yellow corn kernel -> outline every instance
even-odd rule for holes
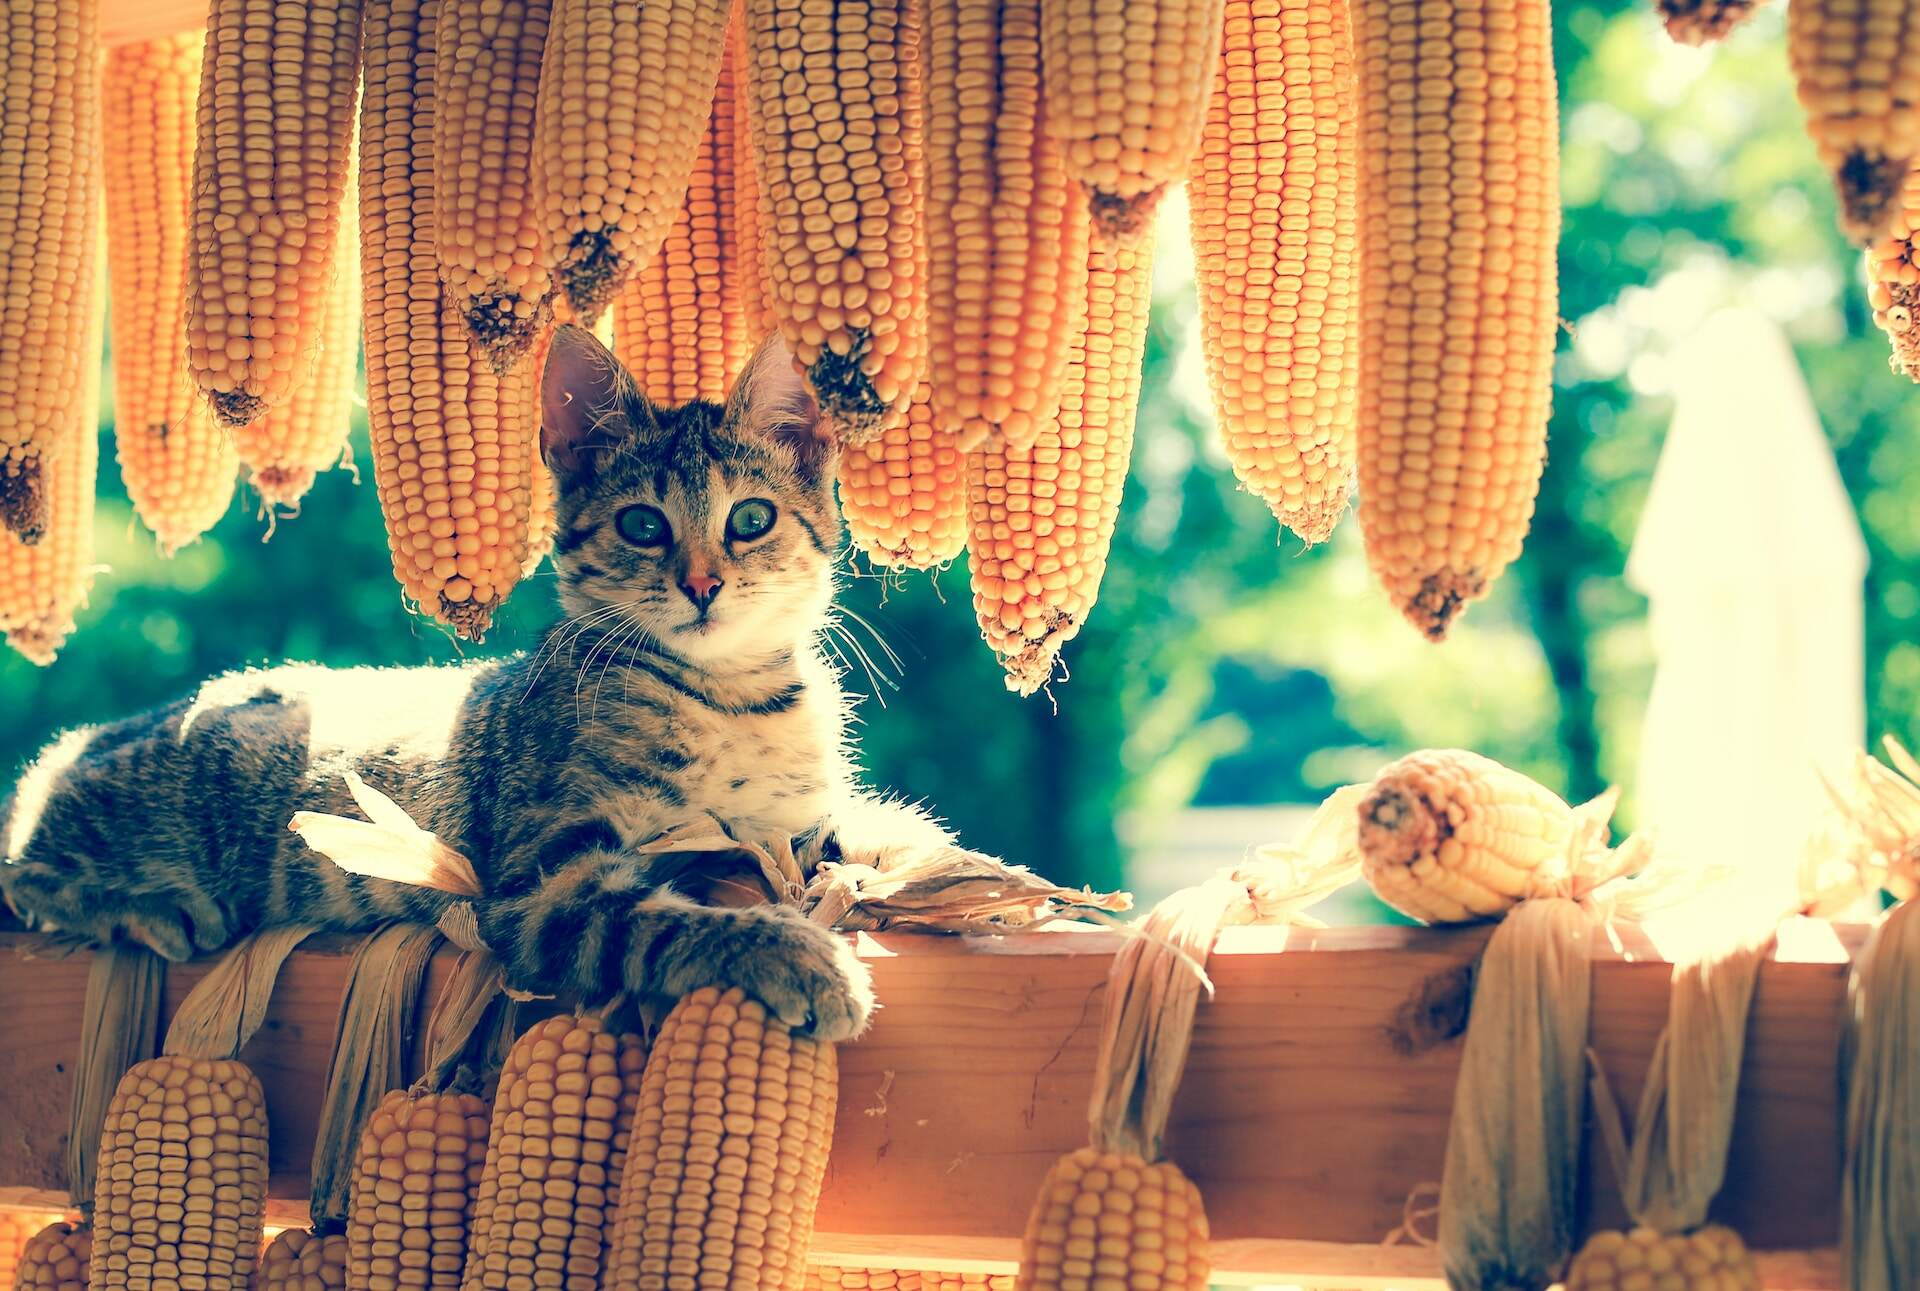
[[[135,1064],[121,1081],[106,1114],[96,1175],[89,1291],[159,1291],[192,1285],[208,1291],[247,1291],[259,1251],[268,1173],[265,1105],[259,1080],[239,1061],[165,1056]]]
[[[1801,0],[1788,6],[1788,59],[1816,153],[1833,178],[1838,193],[1842,229],[1863,248],[1880,237],[1895,209],[1902,183],[1920,155],[1920,17],[1902,0]]]
[[[1628,1291],[1640,1287],[1669,1291],[1760,1291],[1762,1284],[1756,1266],[1740,1237],[1731,1229],[1711,1225],[1685,1235],[1663,1235],[1651,1228],[1637,1228],[1629,1232],[1607,1231],[1595,1233],[1574,1257],[1566,1276],[1563,1291]]]
[[[1199,1190],[1172,1162],[1150,1163],[1132,1154],[1106,1153],[1087,1146],[1060,1158],[1046,1175],[1028,1221],[1016,1285],[1022,1291],[1105,1291],[1109,1288],[1169,1291],[1205,1291],[1210,1275],[1208,1224]]]
[[[1718,42],[1751,17],[1758,7],[1758,0],[1656,0],[1656,5],[1669,37],[1679,44],[1699,46]]]
[[[832,1136],[838,1079],[835,1046],[797,1035],[737,989],[704,988],[681,999],[661,1025],[639,1099],[610,1257],[610,1285],[647,1291],[710,1285],[799,1288]]]
[[[998,1275],[822,1265],[808,1265],[805,1291],[963,1291],[967,1288],[982,1288],[986,1291],[1014,1291],[1015,1279],[1013,1275]]]
[[[552,285],[536,213],[532,178],[537,98],[549,32],[550,0],[437,0],[432,146],[437,160],[434,247],[450,304],[497,373],[509,372],[527,351],[545,320]],[[568,118],[575,145],[588,137],[587,115]],[[610,109],[603,99],[599,116]]]
[[[413,1094],[398,1090],[388,1093],[368,1119],[356,1159],[346,1237],[348,1283],[357,1291],[458,1291],[468,1253],[468,1229],[485,1161],[489,1130],[488,1104],[472,1094],[454,1092]]]
[[[742,253],[737,275],[745,329],[755,346],[776,328],[766,285],[767,245],[767,218],[763,212],[757,160],[757,132],[754,122],[754,95],[747,91],[751,84],[742,0],[735,0],[728,25],[726,58],[735,97],[733,117],[734,137],[732,187],[728,196]]]
[[[1104,240],[1132,242],[1151,230],[1151,215],[1167,185],[1185,179],[1199,142],[1221,46],[1223,0],[1048,0],[1042,7],[1047,128],[1061,146],[1067,170],[1087,190],[1094,229]]]
[[[966,1288],[983,1288],[987,1291],[1015,1291],[1016,1280],[1015,1275],[971,1273],[929,1273],[923,1274],[923,1291],[962,1291]]]
[[[1016,450],[1030,445],[1058,412],[1078,300],[1084,295],[1088,219],[1083,196],[1070,184],[1055,143],[1042,131],[1039,0],[938,0],[928,6],[925,45],[929,286],[929,369],[935,425],[969,450],[1001,437]]]
[[[1001,658],[1009,688],[1028,695],[1051,679],[1060,647],[1078,633],[1094,603],[1114,530],[1131,452],[1152,283],[1150,247],[1091,251],[1084,316],[1067,370],[1059,414],[1029,449],[989,448],[967,454],[965,463],[969,516],[968,554],[975,612],[987,642]]]
[[[110,280],[116,452],[134,510],[167,555],[198,538],[221,517],[233,496],[237,465],[233,444],[198,397],[186,366],[186,256],[195,113],[203,40],[197,32],[114,46],[107,54],[102,83],[102,161]]]
[[[0,298],[12,303],[16,320],[0,332],[0,529],[34,545],[48,530],[52,494],[59,487],[47,474],[62,451],[72,447],[73,396],[87,377],[84,344],[97,302],[91,293],[98,222],[97,105],[98,94],[96,37],[99,0],[7,0],[0,14],[0,84],[4,84],[4,121],[13,138],[0,152],[0,191],[10,195],[0,206]],[[0,580],[17,560],[0,553]]]
[[[361,34],[361,0],[316,0],[296,5],[274,0],[214,0],[209,14],[197,114],[188,287],[187,343],[191,372],[219,418],[228,426],[244,426],[290,397],[311,364],[320,339],[345,196]]]
[[[322,1236],[308,1229],[285,1229],[272,1239],[261,1254],[260,1263],[252,1285],[252,1291],[341,1291],[347,1280],[347,1239],[343,1232]]]
[[[749,79],[768,283],[773,314],[822,411],[844,443],[868,441],[905,412],[924,374],[927,341],[925,232],[918,210],[923,159],[917,4],[912,0],[745,0]]]
[[[853,543],[879,568],[928,569],[946,565],[966,548],[967,508],[963,453],[956,438],[937,429],[929,388],[923,383],[904,419],[892,425],[872,442],[843,449],[838,460],[838,487],[843,516]]]
[[[737,99],[730,60],[722,59],[710,120],[701,137],[681,207],[657,252],[639,265],[614,300],[614,351],[651,401],[672,407],[697,399],[721,402],[757,342],[747,319],[745,293],[754,246],[742,240],[735,186],[740,169],[737,150]]]
[[[1886,232],[1864,254],[1869,303],[1875,324],[1888,336],[1892,348],[1891,369],[1920,382],[1920,329],[1915,326],[1916,307],[1920,307],[1920,169],[1907,175]]]
[[[1512,0],[1492,23],[1477,9],[1450,6],[1414,22],[1395,0],[1360,0],[1352,7],[1361,104],[1361,277],[1358,428],[1360,512],[1369,563],[1400,611],[1430,639],[1441,640],[1465,603],[1482,596],[1521,550],[1543,466],[1557,318],[1556,247],[1559,226],[1558,119],[1547,0]]]
[[[27,1240],[11,1278],[0,1277],[0,1286],[16,1291],[88,1291],[93,1231],[89,1226],[56,1220]]]
[[[1501,914],[1526,897],[1548,893],[1569,876],[1569,842],[1575,826],[1573,811],[1559,796],[1522,774],[1464,749],[1419,750],[1381,769],[1359,807],[1359,841],[1364,876],[1382,900],[1410,917],[1430,923],[1452,923]]]
[[[680,212],[709,119],[711,102],[722,62],[731,0],[653,0],[641,6],[620,0],[554,0],[554,30],[540,87],[539,136],[533,163],[543,252],[552,263],[557,284],[582,322],[590,326],[617,295],[633,271],[653,259]],[[580,121],[593,121],[595,129],[583,133]]]
[[[64,1217],[61,1213],[30,1210],[0,1209],[0,1291],[13,1291],[20,1259],[28,1242],[49,1226],[61,1224]],[[84,1261],[80,1269],[84,1274]]]
[[[1213,399],[1229,460],[1239,480],[1269,505],[1278,520],[1311,545],[1328,537],[1348,504],[1355,458],[1355,392],[1359,355],[1357,223],[1358,122],[1351,35],[1346,4],[1321,0],[1225,0],[1223,56],[1188,192],[1204,352]]]
[[[457,310],[444,296],[434,267],[433,240],[437,177],[428,129],[434,109],[435,0],[370,0],[366,20],[360,163],[361,257],[369,422],[376,481],[397,577],[415,605],[469,639],[479,639],[527,564],[538,426],[527,364],[503,378],[482,358]]]
[[[463,1284],[467,1291],[520,1286],[558,1287],[570,1291],[598,1291],[624,1166],[623,1145],[639,1094],[645,1051],[637,1036],[616,1036],[591,1016],[561,1016],[542,1021],[518,1039],[504,1063],[494,1104],[484,1167],[476,1196]]]
[[[49,665],[74,629],[76,612],[85,605],[93,581],[94,522],[100,412],[102,313],[91,306],[100,300],[104,283],[103,249],[96,243],[80,269],[92,290],[83,297],[91,319],[78,355],[86,359],[67,398],[59,437],[53,440],[43,479],[49,516],[41,539],[31,547],[10,533],[0,532],[0,630],[6,633],[7,644],[35,664]]]
[[[311,365],[286,401],[234,433],[241,461],[249,468],[249,481],[265,507],[294,508],[313,484],[318,473],[340,461],[347,455],[360,347],[361,295],[357,198],[350,195],[346,217],[336,242],[334,271],[329,283],[319,345]]]

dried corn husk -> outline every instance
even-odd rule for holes
[[[1920,1051],[1920,907],[1909,901],[1893,908],[1876,926],[1853,969],[1849,992],[1842,1245],[1850,1291],[1905,1291],[1920,1284],[1920,1177],[1913,1165],[1920,1157],[1920,1079],[1913,1056]]]
[[[171,1056],[235,1059],[263,1023],[280,967],[296,945],[317,930],[307,925],[287,925],[261,930],[236,943],[186,998],[172,1020],[162,1051]]]
[[[343,1228],[347,1216],[354,1160],[366,1119],[388,1091],[406,1085],[412,1026],[426,967],[440,939],[435,929],[396,923],[365,937],[351,960],[312,1155],[311,1218],[316,1235],[329,1236]]]
[[[415,1086],[416,1092],[437,1092],[457,1086],[478,1092],[486,1075],[497,1072],[517,1031],[517,1002],[505,992],[504,972],[485,948],[464,949],[433,1007],[428,1019],[428,1058],[425,1072]]]
[[[1592,917],[1572,900],[1549,898],[1522,902],[1495,928],[1479,967],[1452,1111],[1441,1191],[1439,1242],[1449,1286],[1459,1291],[1493,1288],[1544,1291],[1571,1251],[1575,1226],[1590,997]]]
[[[1817,915],[1838,915],[1883,889],[1900,901],[1920,894],[1920,763],[1891,735],[1882,742],[1892,767],[1858,749],[1840,774],[1822,777],[1832,810],[1810,833],[1802,863],[1801,884],[1805,912]]]
[[[100,1139],[108,1107],[120,1081],[130,1067],[155,1055],[165,961],[142,946],[107,945],[93,952],[84,1002],[79,1054],[76,1061],[66,1160],[69,1193],[75,1206],[84,1213],[91,1209]]]

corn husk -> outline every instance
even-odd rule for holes
[[[1906,1291],[1920,1284],[1920,1173],[1913,1164],[1920,1159],[1920,1075],[1916,1075],[1915,1054],[1920,1052],[1920,908],[1909,902],[1895,907],[1879,922],[1854,965],[1849,991],[1842,1247],[1849,1291]]]
[[[80,1047],[75,1065],[66,1162],[69,1193],[75,1207],[85,1213],[91,1210],[100,1139],[108,1107],[120,1081],[130,1067],[155,1055],[165,961],[143,947],[111,944],[95,950],[90,966],[83,1011]]]
[[[264,1021],[280,967],[295,947],[317,929],[303,925],[287,925],[264,929],[236,943],[184,1000],[172,1020],[162,1051],[169,1056],[228,1059],[237,1058]]]
[[[428,1054],[426,1068],[415,1088],[416,1094],[454,1089],[478,1093],[499,1068],[517,1032],[518,1002],[505,989],[504,972],[491,954],[482,947],[464,950],[431,1010],[428,1021]]]
[[[407,1083],[412,1028],[426,968],[440,939],[435,929],[409,924],[385,926],[364,939],[351,960],[318,1122],[311,1164],[311,1219],[316,1236],[331,1236],[345,1227],[354,1160],[366,1119],[386,1093]]]
[[[1820,916],[1839,915],[1856,909],[1882,889],[1901,901],[1920,894],[1920,763],[1891,735],[1882,742],[1890,766],[1859,749],[1837,773],[1821,775],[1831,810],[1812,829],[1804,850],[1800,880],[1805,912]]]
[[[1592,917],[1572,900],[1551,898],[1522,902],[1497,925],[1479,966],[1451,1116],[1440,1201],[1439,1243],[1448,1284],[1455,1291],[1512,1288],[1516,1291],[1545,1291],[1571,1251],[1575,1230],[1590,999]]]

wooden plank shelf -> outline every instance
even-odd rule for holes
[[[1170,1135],[1170,1150],[1205,1193],[1223,1275],[1242,1281],[1310,1277],[1317,1286],[1416,1285],[1438,1273],[1434,1252],[1419,1246],[1383,1246],[1414,1186],[1439,1179],[1471,970],[1488,930],[1354,929],[1229,929],[1209,965],[1217,995],[1202,1008]],[[1071,930],[1014,937],[858,936],[883,1005],[868,1036],[843,1047],[838,1132],[819,1220],[818,1255],[989,1269],[1010,1267],[1036,1183],[1056,1156],[1082,1143],[1113,933]],[[1838,1058],[1848,966],[1865,929],[1802,919],[1788,925],[1756,988],[1727,1183],[1715,1212],[1766,1253],[1770,1288],[1838,1287],[1839,1165]],[[0,933],[0,992],[12,1014],[0,1032],[0,1202],[64,1202],[61,1159],[88,960],[32,958],[33,938]],[[304,1211],[307,1159],[351,944],[335,941],[300,950],[287,963],[265,1025],[245,1054],[268,1091],[276,1220],[295,1223]],[[1665,1016],[1670,966],[1634,930],[1612,930],[1596,948],[1591,1039],[1625,1108],[1632,1108]],[[1590,1126],[1584,1207],[1589,1227],[1622,1223],[1618,1196]],[[169,969],[164,1006],[168,1014],[208,967],[200,962]],[[450,950],[436,958],[417,1024],[454,960]]]

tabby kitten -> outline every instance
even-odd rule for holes
[[[130,720],[69,733],[44,751],[0,808],[0,892],[29,925],[93,939],[133,938],[173,961],[216,949],[260,926],[302,922],[350,932],[398,917],[432,921],[453,897],[348,873],[308,849],[287,825],[297,810],[357,815],[341,774],[352,768],[473,862],[487,892],[476,904],[481,930],[516,986],[602,1000],[623,991],[674,996],[707,984],[743,986],[787,1021],[836,1039],[858,1032],[872,1007],[865,971],[840,940],[784,908],[708,908],[671,890],[658,863],[629,849],[667,830],[721,826],[742,839],[821,835],[845,859],[877,865],[952,841],[919,811],[874,800],[856,785],[843,741],[848,707],[818,644],[830,610],[838,529],[831,439],[777,336],[755,355],[726,405],[651,406],[614,358],[583,329],[558,332],[543,377],[543,451],[558,480],[556,568],[565,615],[532,655],[455,667],[335,670],[298,664],[219,677],[190,698]]]

